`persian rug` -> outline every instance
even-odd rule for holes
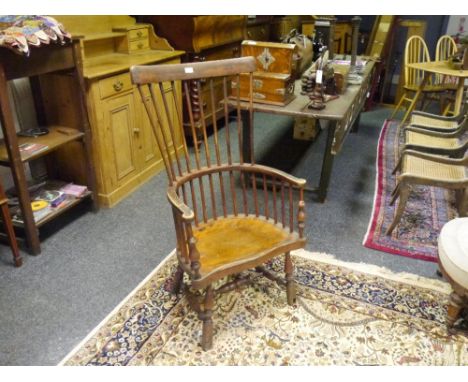
[[[297,303],[294,307],[287,305],[285,289],[264,278],[259,278],[250,286],[217,296],[213,319],[215,328],[213,349],[205,352],[200,348],[201,323],[184,298],[170,293],[177,260],[174,253],[168,256],[127,298],[62,361],[59,365],[468,365],[468,338],[459,332],[453,336],[448,334],[445,325],[450,288],[447,283],[407,274],[394,274],[387,270],[371,265],[344,263],[328,255],[299,250],[293,253],[297,286]],[[281,257],[267,265],[273,270],[282,272],[284,262]]]
[[[396,184],[396,175],[391,175],[399,157],[399,148],[402,143],[402,134],[398,136],[397,131],[398,121],[392,121],[386,120],[381,131],[378,143],[376,183],[373,210],[367,232],[364,238],[363,245],[370,248],[389,253],[427,261],[438,262],[437,242],[438,236],[444,224],[457,216],[454,192],[442,188],[425,186],[413,186],[403,215],[399,223],[390,236],[385,235],[386,230],[393,220],[395,211],[398,201],[390,207],[391,194]]]

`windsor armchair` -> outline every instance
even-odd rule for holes
[[[304,228],[305,219],[303,193],[306,182],[281,171],[254,163],[253,128],[252,74],[256,69],[255,59],[251,57],[234,59],[194,63],[151,66],[136,66],[131,69],[132,82],[137,85],[151,123],[155,137],[163,158],[169,183],[167,196],[172,208],[177,242],[178,269],[175,276],[175,293],[184,289],[191,307],[197,312],[202,324],[201,346],[205,351],[212,347],[213,328],[212,313],[215,296],[246,284],[256,275],[263,275],[286,287],[287,303],[293,305],[295,301],[295,288],[290,251],[305,247]],[[241,120],[240,91],[237,87],[237,107],[229,106],[227,99],[232,86],[239,86],[240,73],[250,73],[250,91],[249,124],[243,126]],[[176,101],[181,95],[186,103],[191,129],[201,128],[202,133],[201,142],[193,133],[194,144],[190,149],[184,137],[182,152],[174,151],[173,138],[182,132],[182,112]],[[215,92],[223,95],[224,129],[219,128],[216,116],[212,115],[213,134],[209,138],[205,122],[205,113],[203,105],[210,104],[215,111]],[[268,260],[284,254],[284,277],[279,277],[264,265]],[[249,158],[244,158],[242,152],[242,129],[250,129],[251,154]],[[168,118],[171,106],[176,108],[175,120]],[[190,281],[185,285],[183,278],[185,273]],[[208,90],[201,91],[202,80]],[[201,126],[195,126],[195,120],[200,121]],[[230,123],[234,111],[235,121]],[[200,118],[195,119],[194,114],[199,114]]]
[[[455,40],[451,36],[447,35],[443,35],[438,39],[436,47],[436,52],[435,61],[447,61],[453,55],[457,52],[457,46]],[[458,80],[456,77],[443,75],[441,74],[436,74],[434,83],[440,85],[445,86],[447,91],[452,95],[445,100],[446,104],[442,112],[444,116],[450,113],[450,108],[453,107],[454,99],[454,94],[457,88],[457,84]],[[443,101],[441,97],[441,102]]]

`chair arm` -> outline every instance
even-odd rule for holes
[[[459,132],[445,132],[433,130],[429,130],[424,128],[420,128],[419,125],[411,125],[403,128],[403,132],[410,131],[423,134],[430,136],[436,137],[445,138],[457,137],[459,134]]]
[[[307,182],[305,179],[296,177],[290,174],[280,170],[268,166],[255,164],[255,165],[248,166],[253,168],[258,169],[262,172],[272,176],[274,176],[295,186],[296,186],[301,189],[301,188],[305,188],[305,186]]]
[[[179,197],[176,192],[175,187],[169,187],[167,191],[167,197],[172,206],[176,208],[181,214],[182,219],[187,222],[191,222],[194,218],[195,217],[194,213]]]
[[[426,112],[422,111],[413,111],[412,114],[415,115],[423,116],[439,120],[446,121],[458,121],[461,119],[462,115],[460,114],[459,114],[455,116],[443,116]]]
[[[401,156],[402,160],[405,155],[409,155],[420,158],[443,164],[460,165],[468,165],[468,156],[461,158],[449,158],[444,156],[429,154],[413,150],[406,149],[402,152]]]

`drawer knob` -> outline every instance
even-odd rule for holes
[[[143,43],[140,43],[137,45],[138,49],[142,49],[144,45]]]
[[[119,80],[120,81],[115,82],[113,85],[113,87],[115,91],[119,91],[122,90],[124,84]]]
[[[135,134],[139,134],[140,133],[140,129],[138,128],[134,128],[133,131]]]
[[[143,35],[142,31],[137,31],[137,37],[141,37]]]

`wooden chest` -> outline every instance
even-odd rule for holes
[[[297,49],[295,44],[289,44],[246,40],[242,42],[241,49],[241,56],[252,56],[256,58],[257,66],[257,71],[263,72],[291,74],[294,68],[293,55]]]
[[[256,58],[257,65],[257,69],[254,74],[253,87],[253,100],[256,102],[280,105],[285,105],[291,101],[294,97],[294,79],[293,70],[295,66],[293,60],[293,55],[297,49],[295,44],[290,44],[254,41],[250,40],[242,41],[241,50],[241,56],[252,56]],[[249,79],[249,75],[241,75],[240,85],[241,99],[248,99]],[[232,95],[235,96],[237,91],[235,82],[232,83]]]
[[[255,102],[271,104],[283,106],[291,102],[294,97],[294,80],[290,74],[259,72],[254,72],[253,79],[253,101]],[[240,98],[246,100],[249,98],[249,74],[240,74]],[[231,88],[233,97],[237,95],[237,85],[236,80],[233,80]]]

